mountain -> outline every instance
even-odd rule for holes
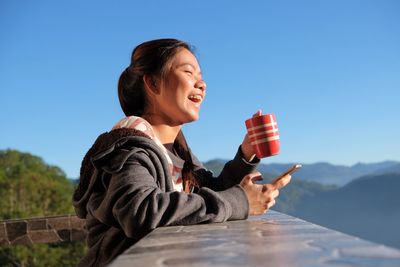
[[[213,160],[207,161],[204,165],[207,169],[212,171],[215,174],[213,175],[218,175],[222,170],[224,166],[227,161],[228,160],[219,159],[215,159]]]
[[[376,174],[393,173],[400,173],[400,163],[396,163],[396,164],[388,166],[388,167],[383,168],[379,169],[374,172]]]
[[[358,163],[352,166],[351,167],[352,170],[361,174],[364,175],[372,173],[383,173],[387,172],[385,170],[389,169],[397,165],[400,166],[400,163],[395,161],[382,161],[384,162],[374,163]]]
[[[301,170],[295,174],[290,184],[280,190],[280,194],[276,204],[272,209],[298,217],[317,224],[368,240],[395,247],[400,249],[400,232],[398,228],[400,224],[400,196],[398,192],[400,188],[400,163],[391,161],[369,164],[359,163],[349,167],[325,163],[305,164]],[[288,168],[293,164],[260,164],[258,170],[263,174],[264,182],[269,182]],[[213,170],[215,174],[219,174],[226,160],[215,160],[205,163],[205,167]]]
[[[293,176],[298,180],[316,182],[326,185],[333,185],[342,186],[359,177],[371,174],[400,173],[400,163],[395,161],[385,161],[377,163],[358,163],[352,166],[336,165],[325,162],[321,162],[310,164],[301,164],[304,166]],[[272,178],[278,176],[295,163],[272,163],[268,164],[260,164],[257,169],[262,173],[265,178]],[[204,163],[205,167],[211,170],[216,174],[219,174],[227,160],[217,159]]]
[[[317,190],[310,194],[303,194],[300,198],[292,199],[294,203],[292,208],[288,213],[292,215],[320,225],[369,240],[395,247],[400,248],[400,231],[398,231],[400,223],[400,194],[398,193],[400,186],[400,174],[394,174],[371,175],[359,178],[340,188],[325,191]]]

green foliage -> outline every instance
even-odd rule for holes
[[[38,216],[44,216],[71,213],[73,213],[73,208],[71,202],[71,198],[73,190],[73,186],[60,168],[45,164],[42,159],[27,153],[22,153],[15,150],[0,151],[0,194],[2,197],[0,204],[0,219],[20,218]]]
[[[0,219],[4,219],[24,218],[53,215],[70,214],[74,213],[72,202],[72,197],[74,186],[67,178],[65,174],[60,168],[48,165],[40,158],[28,153],[24,153],[14,150],[0,150],[0,194],[2,197],[0,201]],[[50,244],[36,244],[29,246],[24,246],[20,245],[4,247],[0,247],[0,266],[75,266],[86,251],[84,242],[70,242],[72,243]]]
[[[29,246],[18,245],[7,247],[0,249],[0,266],[10,267],[17,266],[45,267],[68,266],[76,266],[86,249],[84,242],[69,242],[71,243],[49,244],[36,244]]]

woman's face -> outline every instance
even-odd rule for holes
[[[201,70],[196,58],[189,50],[182,48],[175,55],[169,63],[165,77],[157,86],[158,92],[154,98],[153,106],[156,110],[158,117],[162,119],[164,123],[173,126],[180,125],[197,120],[199,116],[200,107],[204,99],[205,95],[206,84],[202,79]]]

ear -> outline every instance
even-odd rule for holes
[[[144,85],[146,90],[155,94],[157,94],[159,93],[159,89],[156,78],[154,76],[150,75],[144,75],[143,78]]]

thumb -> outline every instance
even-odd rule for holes
[[[291,175],[289,174],[279,177],[272,182],[273,185],[278,189],[279,189],[285,186],[289,183],[291,179]]]
[[[252,182],[253,183],[257,181],[263,180],[262,175],[260,172],[256,171],[257,172],[254,172],[248,175],[250,178]]]
[[[263,179],[261,175],[256,175],[258,176],[253,176],[251,179],[251,180],[253,183],[257,181],[262,181]]]
[[[240,183],[242,186],[250,184],[253,184],[252,180],[252,176],[250,174],[245,176],[244,177]]]

